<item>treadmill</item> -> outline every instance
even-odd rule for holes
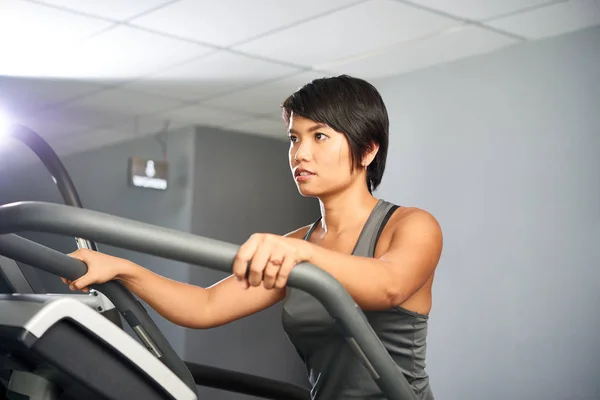
[[[16,271],[22,264],[73,280],[85,274],[87,269],[83,262],[14,234],[24,232],[42,232],[74,236],[79,247],[86,247],[96,250],[95,241],[127,249],[230,273],[238,247],[232,244],[81,208],[74,188],[60,161],[47,144],[43,143],[35,151],[46,164],[65,199],[73,199],[65,205],[41,202],[19,202],[0,206],[0,254],[5,267],[0,275],[0,286],[9,293],[0,295],[0,399],[4,400],[145,399],[197,399],[197,384],[273,399],[310,399],[309,390],[293,385],[255,376],[185,362],[181,360],[141,304],[126,287],[116,280],[92,287],[92,295],[51,295],[35,293],[35,289],[22,293],[16,288],[25,284]],[[305,291],[320,301],[337,322],[339,329],[389,400],[416,400],[414,392],[375,334],[361,310],[345,290],[331,275],[311,264],[301,263],[293,268],[287,285]],[[30,146],[41,138],[28,128],[18,127],[22,141]],[[116,319],[101,313],[93,297],[106,297],[104,313],[110,311],[117,315]],[[131,327],[139,342],[120,328],[121,318]],[[32,286],[25,273],[24,279]]]

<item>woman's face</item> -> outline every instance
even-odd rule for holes
[[[350,185],[357,176],[351,170],[351,155],[349,146],[345,135],[336,131],[328,126],[297,115],[292,114],[288,130],[290,140],[289,157],[289,163],[296,184],[301,194],[308,197],[317,197],[332,194],[342,190]]]

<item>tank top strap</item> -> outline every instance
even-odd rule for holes
[[[353,251],[353,255],[364,257],[374,257],[376,245],[383,230],[388,221],[394,212],[399,206],[389,202],[380,199],[370,215],[361,232]]]
[[[390,217],[399,206],[389,202],[380,199],[371,213],[361,232],[358,240],[353,250],[353,255],[368,257],[373,257],[375,252],[376,245],[381,234]],[[320,216],[310,227],[302,239],[308,241],[321,220]]]
[[[303,240],[307,241],[311,238],[310,237],[318,225],[322,217],[319,217],[311,226],[307,232],[304,236]]]

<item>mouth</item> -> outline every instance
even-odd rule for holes
[[[306,169],[304,169],[299,168],[294,171],[294,175],[295,177],[302,176],[314,175],[315,174],[311,171]]]
[[[311,177],[315,175],[313,172],[305,169],[296,169],[294,172],[294,176],[296,180],[301,181],[307,180],[311,178]]]

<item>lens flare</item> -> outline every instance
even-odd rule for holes
[[[4,136],[8,135],[8,131],[10,126],[10,122],[9,119],[6,114],[4,114],[1,110],[0,112],[0,139],[1,141]]]

